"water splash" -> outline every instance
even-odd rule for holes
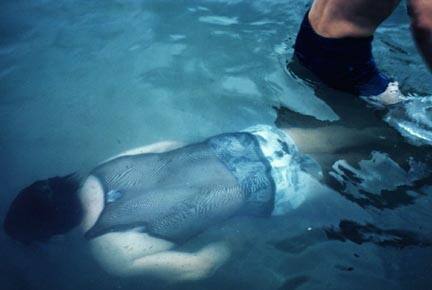
[[[391,108],[384,119],[387,123],[396,129],[410,143],[417,146],[432,145],[432,96],[421,97],[415,96],[410,96],[403,102]]]

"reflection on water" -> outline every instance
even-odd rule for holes
[[[262,1],[223,0],[191,1],[3,1],[0,5],[0,159],[3,169],[0,174],[1,213],[5,212],[15,192],[32,181],[89,167],[123,150],[165,139],[193,142],[221,132],[236,131],[260,123],[276,125],[289,131],[300,149],[321,164],[323,175],[319,182],[296,185],[314,196],[285,216],[268,219],[235,218],[212,228],[181,248],[187,251],[213,240],[227,240],[233,247],[232,259],[209,280],[163,287],[177,289],[432,289],[431,268],[432,215],[431,144],[431,108],[432,78],[423,65],[411,41],[403,7],[377,31],[374,49],[377,61],[384,71],[401,81],[403,91],[419,95],[386,112],[374,110],[358,98],[329,89],[311,80],[312,86],[291,73],[297,69],[295,62],[290,62],[288,75],[284,70],[286,57],[290,58],[295,34],[309,1],[266,0]],[[36,249],[22,248],[0,233],[0,288],[5,289],[154,289],[161,288],[141,279],[120,279],[106,274],[71,240]]]
[[[432,96],[424,97],[415,96],[409,98],[401,104],[396,105],[394,108],[391,108],[385,118],[385,121],[397,130],[411,143],[418,146],[425,145],[432,145]]]

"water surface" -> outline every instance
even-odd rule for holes
[[[62,0],[26,1],[1,1],[0,10],[0,181],[2,217],[17,191],[35,180],[69,173],[79,168],[86,168],[124,150],[166,139],[193,142],[218,133],[239,130],[260,123],[301,130],[308,136],[317,136],[312,143],[325,146],[326,150],[314,151],[314,144],[298,144],[322,165],[323,180],[297,184],[299,188],[312,192],[315,197],[286,216],[268,219],[237,218],[203,233],[189,247],[217,239],[228,239],[235,247],[232,259],[207,281],[172,286],[173,289],[431,289],[432,234],[431,211],[432,195],[430,147],[411,141],[385,122],[385,113],[376,111],[352,96],[320,86],[313,88],[285,69],[286,59],[290,60],[296,32],[309,1],[264,0],[148,1],[86,1]],[[120,279],[107,275],[89,260],[77,255],[73,240],[60,241],[48,247],[23,248],[8,239],[2,231],[0,235],[0,288],[6,289],[156,289],[140,279]],[[405,93],[429,97],[432,93],[432,78],[418,55],[410,36],[405,8],[401,6],[376,34],[374,49],[378,64],[385,72],[399,80]]]

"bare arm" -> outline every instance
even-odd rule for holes
[[[432,70],[432,0],[409,0],[409,13],[412,20],[411,27],[414,38],[418,47],[430,69]]]
[[[139,274],[149,274],[154,277],[157,277],[163,280],[173,282],[191,280],[199,280],[210,276],[226,261],[229,256],[229,251],[227,246],[222,243],[212,243],[198,251],[193,253],[180,252],[176,251],[166,251],[135,259],[131,265],[130,274],[136,275]]]
[[[107,272],[116,276],[128,277],[130,276],[153,277],[171,283],[180,281],[195,280],[203,279],[211,275],[226,262],[230,254],[230,250],[227,244],[223,242],[216,242],[206,245],[202,248],[193,252],[182,252],[176,249],[176,245],[166,240],[160,239],[135,230],[131,230],[126,232],[114,232],[106,234],[89,241],[90,248],[94,256],[99,263]]]

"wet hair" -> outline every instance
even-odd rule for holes
[[[27,244],[37,241],[47,241],[54,235],[64,234],[79,224],[82,218],[82,208],[77,193],[80,186],[80,178],[76,173],[61,177],[55,177],[44,180],[36,181],[31,185],[21,190],[10,206],[4,222],[4,229],[7,234],[14,239]]]

